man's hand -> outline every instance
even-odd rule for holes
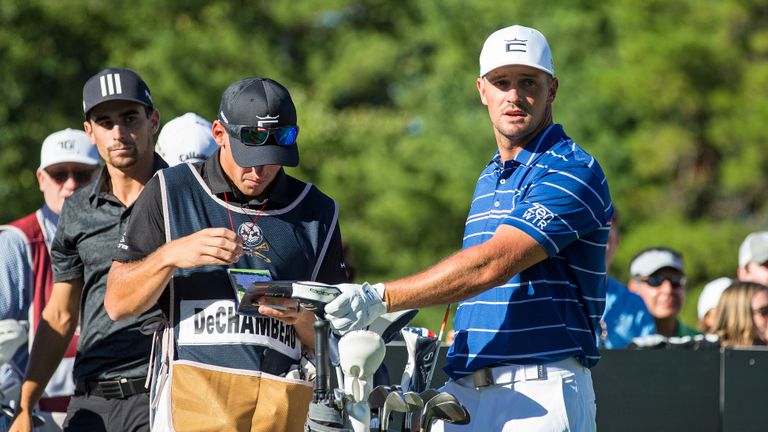
[[[24,410],[19,410],[13,422],[8,430],[11,432],[31,432],[33,428],[33,423],[30,411]]]
[[[298,303],[294,300],[289,298],[271,297],[263,296],[257,299],[260,305],[258,310],[260,314],[272,317],[282,321],[288,324],[295,324],[302,316],[312,313],[305,311],[298,307]]]
[[[234,232],[225,228],[207,228],[168,243],[160,249],[172,260],[174,266],[178,268],[192,268],[204,265],[227,265],[238,261],[243,254],[242,239]]]
[[[371,285],[366,282],[361,285],[355,284],[342,284],[336,285],[341,291],[340,295],[334,300],[325,306],[325,313],[335,331],[342,335],[353,330],[363,329],[381,315],[387,312],[387,307],[383,300],[385,288],[384,284]]]

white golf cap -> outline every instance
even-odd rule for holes
[[[722,294],[734,281],[734,280],[728,277],[720,277],[709,282],[704,286],[698,298],[697,307],[699,321],[703,319],[705,314],[710,310],[716,307]]]
[[[669,267],[684,273],[682,259],[680,255],[668,249],[662,248],[651,248],[641,253],[633,259],[630,265],[630,272],[632,277],[644,277],[649,276],[661,269]]]
[[[171,167],[184,162],[195,162],[207,159],[218,147],[212,136],[211,123],[197,114],[190,112],[173,119],[166,123],[159,134],[156,146],[156,150]]]
[[[84,131],[67,128],[63,130],[53,133],[46,138],[42,144],[39,169],[44,169],[52,165],[60,163],[79,163],[91,165],[97,165],[100,159],[97,148],[89,139]]]
[[[487,38],[482,49],[479,60],[481,77],[499,67],[509,65],[520,65],[533,67],[554,76],[554,62],[548,42],[542,33],[534,29],[518,25],[514,25],[496,31]]]
[[[744,268],[750,262],[761,264],[768,262],[768,231],[761,231],[749,234],[742,243],[739,249],[739,267]]]

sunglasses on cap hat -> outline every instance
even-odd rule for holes
[[[282,146],[291,146],[295,144],[298,136],[299,129],[298,125],[273,128],[266,128],[247,125],[233,125],[222,122],[229,134],[238,139],[243,143],[249,145],[265,145],[270,135],[274,136],[276,144]]]
[[[681,276],[673,276],[654,275],[644,278],[639,278],[640,281],[645,283],[652,287],[657,288],[663,284],[664,280],[668,280],[674,288],[679,288],[683,286],[686,281],[685,277]]]
[[[86,183],[92,180],[94,174],[97,169],[45,169],[46,173],[58,184],[64,184],[70,177],[74,179],[76,183]]]

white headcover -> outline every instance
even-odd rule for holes
[[[371,378],[383,361],[386,350],[384,342],[378,334],[367,330],[358,330],[347,333],[341,338],[338,345],[340,365],[345,376],[344,382],[345,390],[357,402],[367,401],[368,396],[372,388]]]

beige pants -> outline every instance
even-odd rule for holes
[[[194,431],[293,431],[302,432],[312,394],[312,386],[307,382],[299,382],[266,374],[255,375],[232,373],[226,371],[209,369],[187,364],[175,363],[173,369],[170,396],[172,420],[174,429],[179,432]]]

